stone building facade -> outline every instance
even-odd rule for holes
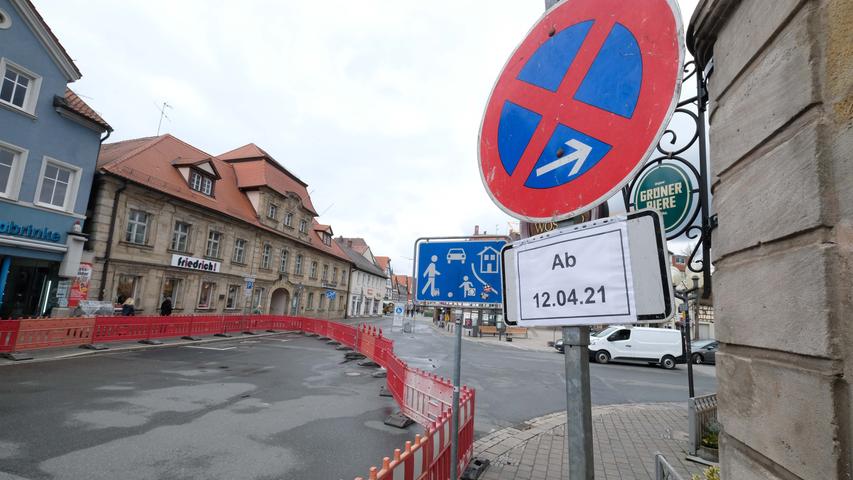
[[[705,71],[714,62],[708,79],[710,136],[714,197],[720,227],[714,232],[714,295],[717,337],[721,343],[717,369],[719,384],[719,418],[723,427],[720,453],[723,478],[735,480],[768,479],[851,479],[853,450],[853,259],[853,3],[849,0],[701,0],[688,29],[688,45]]]
[[[332,227],[319,225],[305,185],[262,150],[251,145],[214,157],[170,135],[106,144],[100,156],[95,187],[89,206],[91,220],[87,229],[91,236],[86,248],[94,267],[90,289],[93,296],[119,304],[127,297],[134,297],[137,314],[158,314],[162,299],[170,296],[175,314],[238,313],[249,312],[302,315],[323,318],[343,318],[350,262],[332,240]]]

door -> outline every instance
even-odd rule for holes
[[[606,346],[604,347],[610,352],[611,358],[617,358],[634,357],[635,355],[632,350],[631,339],[631,329],[620,329],[610,335]]]
[[[279,288],[272,292],[270,303],[270,314],[275,315],[283,315],[287,314],[289,303],[289,294],[287,290],[283,288]]]

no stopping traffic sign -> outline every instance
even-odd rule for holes
[[[682,28],[676,0],[564,0],[546,13],[532,29],[507,62],[493,89],[481,124],[479,152],[482,180],[494,202],[510,215],[533,222],[569,218],[604,201],[620,189],[637,171],[654,148],[675,108],[679,94],[683,59]]]

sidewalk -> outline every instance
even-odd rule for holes
[[[702,465],[684,460],[687,453],[687,411],[684,405],[672,403],[656,404],[636,404],[592,407],[595,476],[596,480],[654,480],[654,454],[659,450],[686,480],[694,473],[699,474],[704,469]],[[563,480],[569,477],[566,461],[567,451],[565,439],[565,413],[559,412],[530,420],[520,425],[495,432],[475,442],[474,449],[475,457],[489,460],[491,464],[480,478],[484,480]]]

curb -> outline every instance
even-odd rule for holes
[[[132,345],[113,347],[109,347],[104,350],[85,350],[78,352],[70,353],[52,357],[40,358],[15,362],[11,361],[0,363],[0,368],[10,366],[19,366],[31,364],[62,360],[68,360],[97,355],[152,349],[173,347],[199,345],[243,339],[248,338],[256,338],[279,335],[289,333],[293,333],[293,331],[282,331],[280,332],[266,332],[249,335],[247,334],[239,334],[241,336],[208,338],[194,341],[189,340],[185,341],[179,341],[157,345]]]

